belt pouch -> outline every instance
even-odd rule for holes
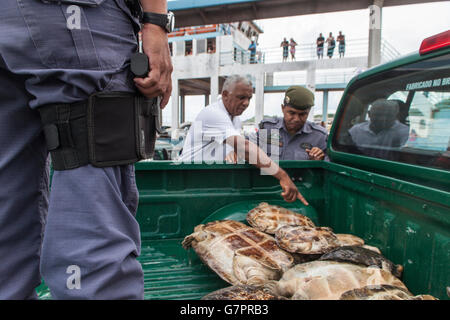
[[[148,99],[134,93],[120,92],[99,92],[92,95],[85,101],[69,104],[56,104],[43,106],[38,108],[43,124],[43,128],[48,148],[51,154],[53,170],[67,170],[83,166],[89,163],[97,167],[106,167],[118,165],[132,164],[140,160],[149,158],[153,156],[157,132],[161,133],[159,122],[159,98]]]
[[[89,159],[91,164],[98,167],[105,167],[117,165],[131,164],[140,160],[137,150],[137,145],[136,138],[138,131],[136,115],[137,113],[134,93],[118,92],[102,92],[91,95],[89,99],[87,113],[87,121],[89,152]]]
[[[82,102],[70,104],[56,104],[43,106],[38,108],[42,120],[44,132],[48,149],[51,153],[52,165],[54,170],[64,170],[76,168],[85,165],[89,163],[88,152],[88,138],[86,124],[86,103]]]

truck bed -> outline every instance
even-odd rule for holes
[[[144,299],[148,299],[157,300],[161,299],[168,300],[199,299],[208,293],[228,285],[222,280],[205,265],[198,261],[198,258],[192,250],[187,251],[181,248],[180,244],[183,239],[168,239],[163,240],[145,241],[142,246],[142,253],[139,260],[143,266],[145,283],[144,286]]]
[[[198,258],[192,250],[187,251],[182,248],[180,244],[183,239],[177,239],[153,240],[142,241],[141,254],[138,259],[143,266],[144,278],[144,299],[153,300],[194,300],[199,299],[208,293],[228,285],[215,274],[205,265],[200,262]],[[51,299],[51,295],[47,286],[43,283],[38,289],[39,300]]]
[[[145,281],[145,299],[198,299],[208,293],[228,285],[202,263],[193,250],[186,251],[181,246],[181,242],[198,224],[221,219],[231,219],[245,222],[245,214],[260,202],[281,205],[310,217],[317,226],[332,227],[335,233],[351,233],[364,239],[366,244],[378,247],[387,258],[404,267],[403,281],[413,294],[430,294],[440,299],[448,299],[446,290],[450,283],[448,268],[450,261],[450,193],[445,190],[435,189],[337,164],[316,161],[304,162],[287,162],[281,164],[291,176],[311,206],[305,207],[299,201],[289,204],[280,199],[281,189],[273,177],[260,175],[260,171],[248,165],[229,166],[225,165],[176,165],[169,163],[141,163],[136,166],[136,176],[140,197],[137,218],[141,228],[142,250],[138,260],[142,263]],[[41,299],[51,298],[44,284],[37,288]]]

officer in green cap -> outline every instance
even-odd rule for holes
[[[249,140],[257,144],[274,160],[328,160],[326,150],[328,134],[325,128],[307,120],[309,114],[314,103],[314,94],[309,90],[301,86],[291,86],[286,92],[281,106],[283,114],[282,118],[276,117],[264,119],[259,125],[259,130],[248,137]]]

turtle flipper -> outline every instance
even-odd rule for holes
[[[188,249],[192,246],[194,241],[197,242],[203,241],[204,240],[208,237],[208,233],[205,232],[201,230],[202,231],[195,232],[185,237],[182,243],[183,248],[187,250]]]
[[[266,265],[262,261],[254,259],[248,256],[239,254],[237,251],[233,259],[233,269],[235,277],[238,279],[240,283],[250,285],[261,286],[269,280],[276,279],[280,279],[280,270],[271,266]]]

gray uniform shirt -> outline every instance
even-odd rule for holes
[[[297,132],[291,136],[285,127],[283,118],[272,118],[264,119],[260,124],[260,128],[258,132],[250,134],[247,139],[256,144],[270,156],[272,160],[310,160],[306,149],[317,147],[326,152],[328,134],[325,128],[312,122],[307,121],[303,127]],[[325,155],[325,160],[329,160],[327,155]]]

